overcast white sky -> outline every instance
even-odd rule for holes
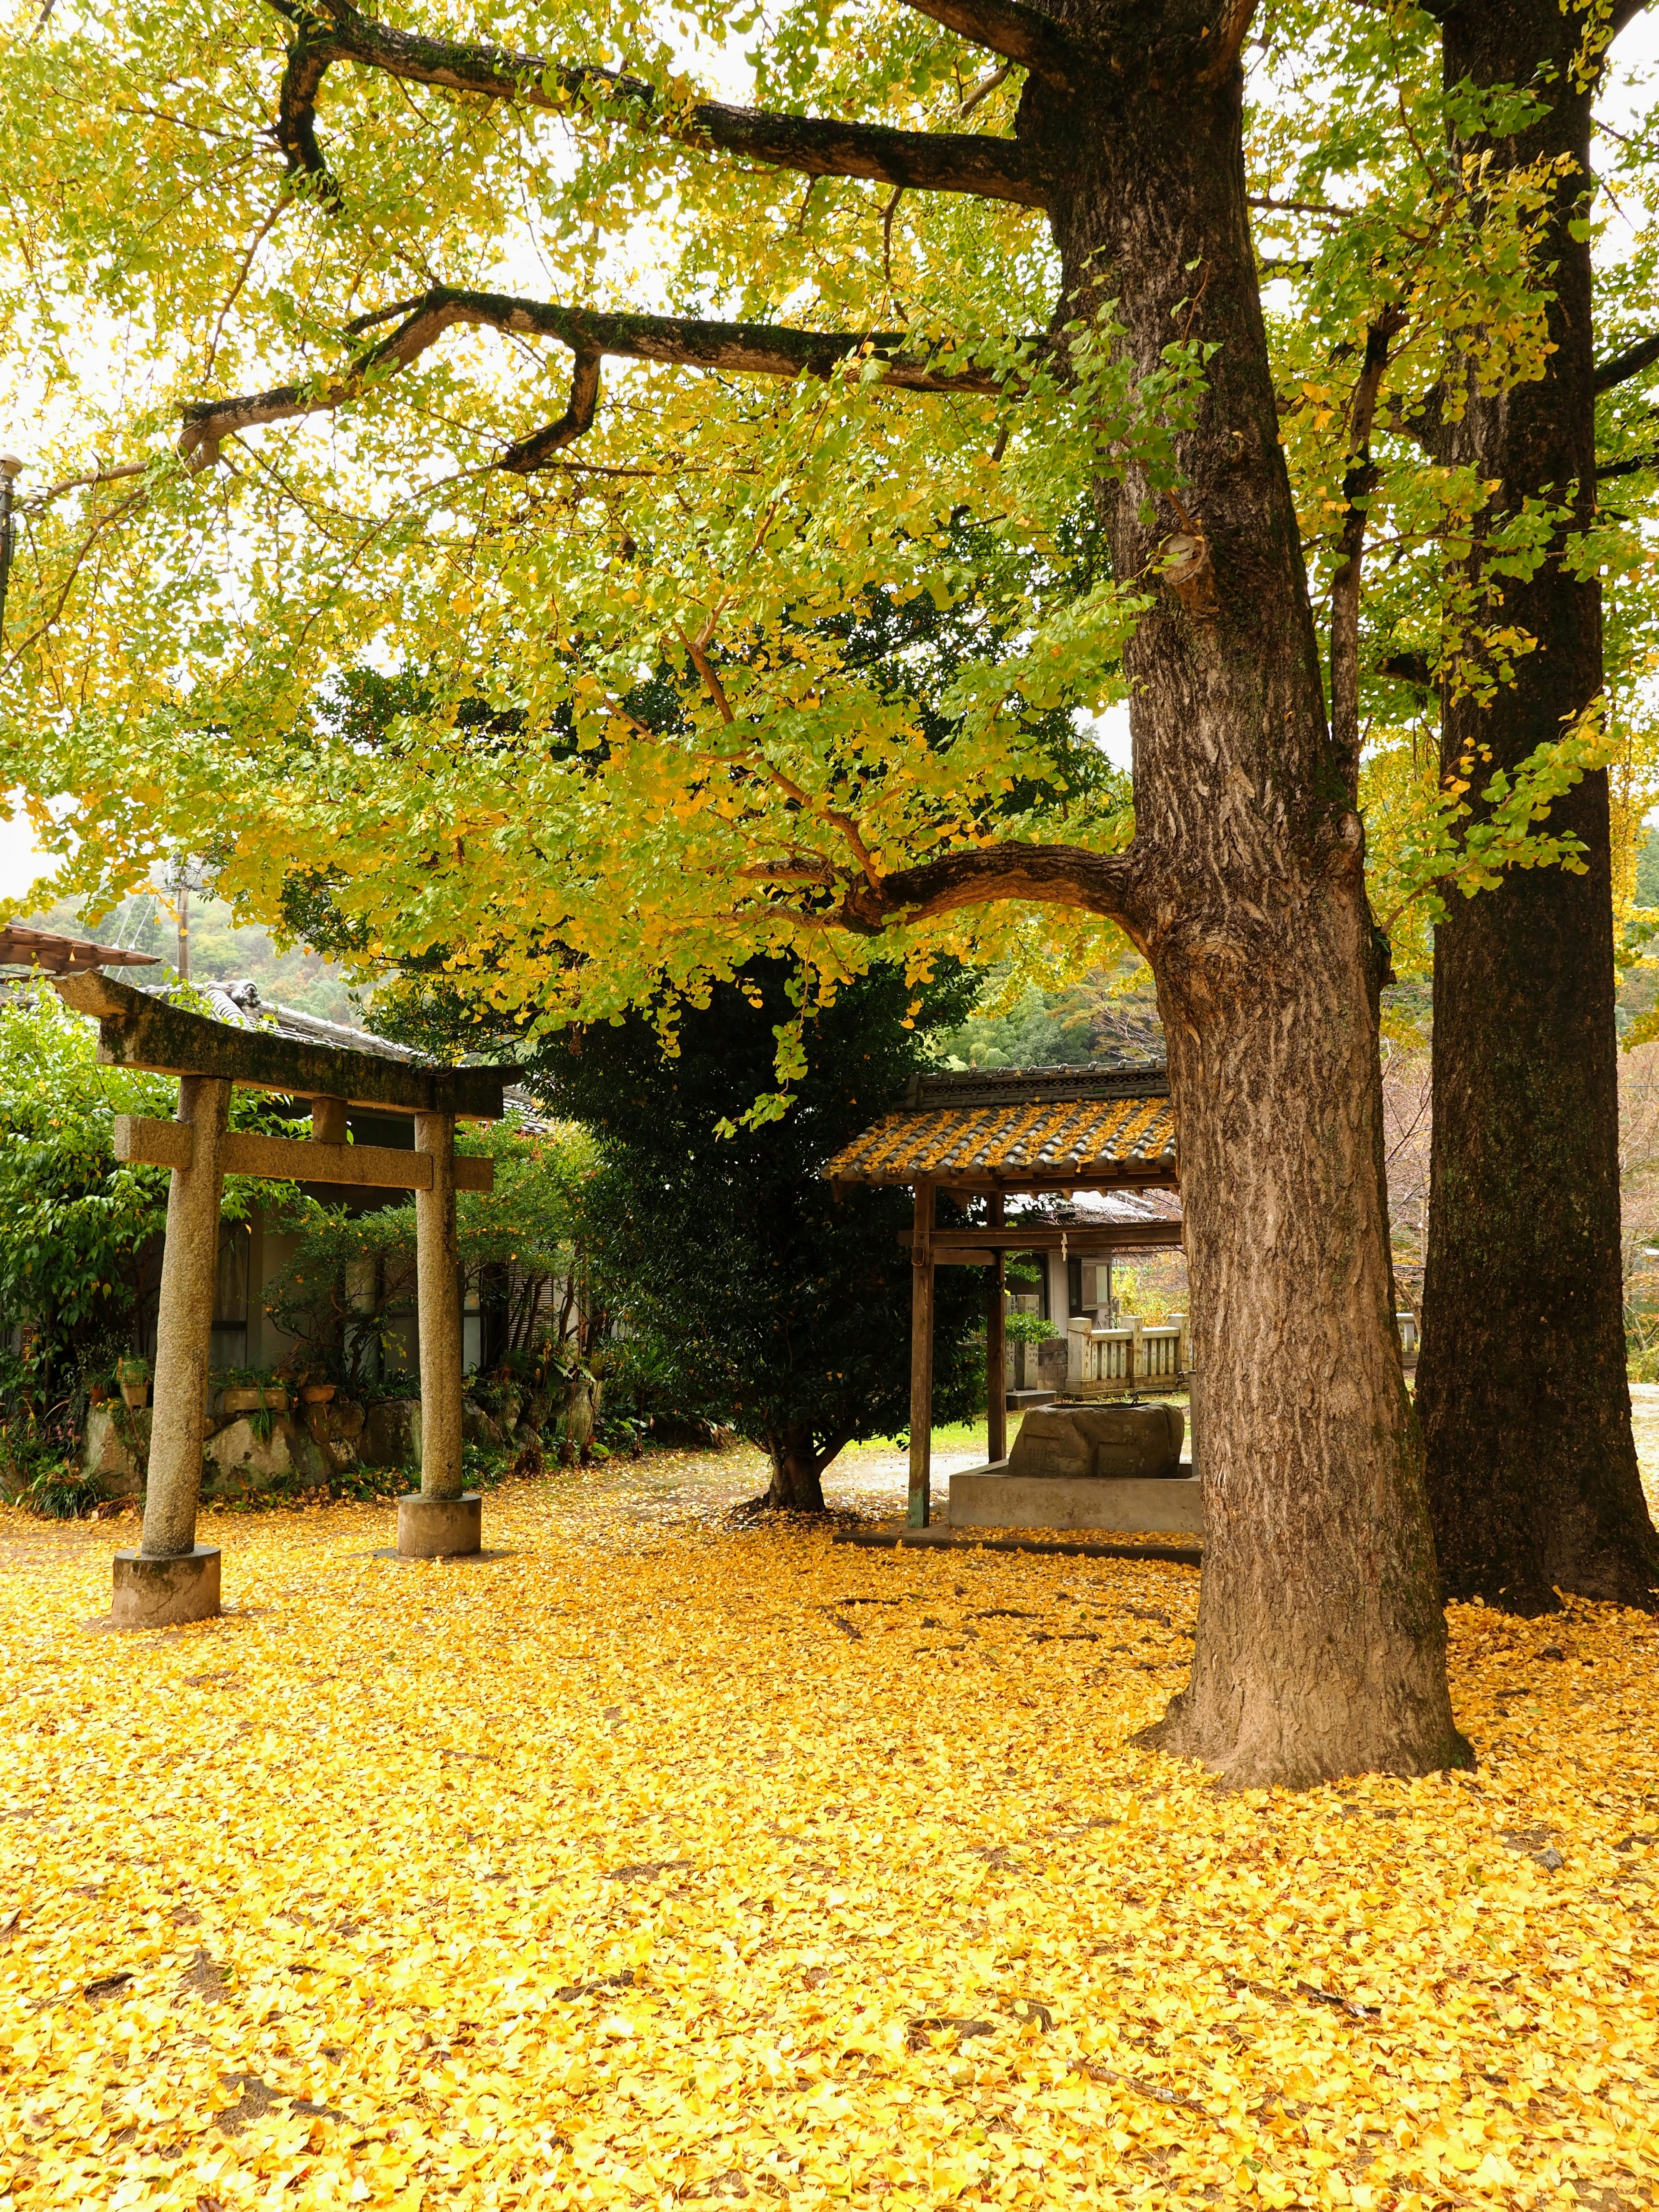
[[[1642,85],[1659,61],[1659,9],[1637,19],[1621,36],[1618,46],[1619,68],[1601,106],[1601,114],[1616,129],[1621,127],[1647,104]],[[0,901],[23,897],[50,866],[38,849],[30,824],[18,813],[10,821],[0,821]],[[1127,708],[1121,706],[1109,710],[1095,726],[1097,738],[1114,762],[1127,770],[1130,765]],[[722,82],[715,88],[727,98],[742,97],[741,88]],[[724,74],[702,56],[704,73],[718,77]]]

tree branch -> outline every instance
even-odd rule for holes
[[[343,0],[325,0],[327,14],[313,12],[298,0],[268,0],[295,28],[275,134],[292,171],[329,175],[316,136],[315,102],[323,76],[331,63],[343,59],[404,79],[492,99],[509,99],[557,114],[580,110],[659,132],[694,149],[726,152],[811,175],[845,176],[924,190],[954,191],[1041,209],[1048,204],[1047,180],[1033,155],[1016,141],[974,134],[936,135],[823,118],[773,113],[708,102],[672,108],[642,79],[599,68],[557,65],[541,57],[403,31],[375,21]]]
[[[1099,52],[1091,52],[1093,42],[1079,39],[1055,19],[1022,0],[905,0],[905,3],[984,49],[1005,56],[1062,91],[1072,88],[1079,70],[1098,64]]]
[[[1599,394],[1635,377],[1659,360],[1659,336],[1650,336],[1596,367],[1593,389]]]
[[[1009,843],[974,851],[953,853],[884,876],[878,890],[866,883],[850,888],[832,921],[860,934],[878,934],[889,922],[916,923],[963,907],[1009,901],[1072,906],[1118,922],[1139,943],[1138,897],[1139,865],[1129,852],[1105,856],[1070,846]]]
[[[511,446],[498,465],[509,472],[528,475],[544,466],[553,454],[591,429],[595,414],[599,387],[600,353],[578,347],[574,357],[570,399],[564,416],[555,423]]]
[[[1659,467],[1659,451],[1651,450],[1618,461],[1596,464],[1595,475],[1598,484],[1612,480],[1647,472]]]
[[[672,317],[580,310],[505,295],[437,287],[423,297],[362,319],[349,328],[354,336],[397,313],[405,316],[398,328],[333,379],[290,384],[260,394],[188,404],[179,450],[197,469],[213,465],[222,438],[249,427],[331,410],[361,395],[378,376],[388,376],[410,365],[451,325],[467,325],[550,337],[568,347],[579,358],[570,406],[562,422],[508,448],[498,465],[525,474],[592,425],[599,360],[606,356],[787,379],[807,374],[827,377],[841,368],[856,376],[855,357],[866,351],[881,362],[884,383],[908,390],[998,395],[1006,391],[1005,380],[982,368],[951,368],[949,346],[915,347],[903,333],[817,332],[764,325],[707,322]],[[1048,341],[1033,335],[1030,347],[1041,351]]]
[[[1391,340],[1407,320],[1403,311],[1391,307],[1369,325],[1363,362],[1355,389],[1351,416],[1349,458],[1341,489],[1345,507],[1331,588],[1331,644],[1332,737],[1346,772],[1358,773],[1359,748],[1358,690],[1358,639],[1362,568],[1370,498],[1379,480],[1370,446],[1379,393],[1389,362]]]

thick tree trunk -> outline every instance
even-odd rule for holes
[[[767,1508],[798,1512],[822,1513],[826,1510],[822,1486],[822,1473],[828,1457],[816,1450],[811,1428],[793,1426],[768,1436],[767,1444],[772,1468],[771,1481],[763,1502]]]
[[[1136,476],[1099,494],[1118,576],[1164,576],[1129,652],[1137,832],[1125,919],[1149,956],[1158,984],[1177,1111],[1197,1365],[1204,1379],[1206,1553],[1193,1677],[1151,1740],[1211,1765],[1231,1784],[1304,1784],[1364,1770],[1419,1772],[1468,1761],[1449,1712],[1434,1557],[1417,1438],[1389,1309],[1385,1221],[1375,1160],[1381,1097],[1374,1010],[1378,951],[1364,887],[1354,763],[1331,744],[1293,507],[1281,452],[1248,227],[1237,64],[1218,51],[1240,26],[1238,9],[1170,0],[1138,58],[1127,39],[1069,100],[1034,76],[1021,106],[1020,137],[1036,143],[1054,179],[1052,218],[1067,283],[1063,313],[1115,299],[1124,350],[1146,374],[1183,335],[1216,345],[1195,426],[1179,441],[1184,481],[1176,502]],[[1109,27],[1097,0],[1073,0],[1066,15],[1079,30]]]
[[[1587,849],[1589,872],[1528,872],[1456,908],[1437,931],[1435,953],[1431,1190],[1418,1399],[1445,1591],[1529,1613],[1555,1607],[1558,1589],[1639,1605],[1659,1578],[1659,1550],[1639,1485],[1631,1430],[1623,1322],[1608,798],[1605,775],[1589,775],[1552,810],[1551,829],[1575,830]],[[1548,110],[1531,130],[1489,146],[1500,167],[1565,155],[1574,166],[1559,184],[1545,259],[1553,264],[1547,374],[1490,398],[1471,390],[1463,419],[1446,426],[1443,457],[1500,484],[1499,511],[1539,498],[1571,502],[1573,527],[1588,521],[1594,502],[1594,384],[1590,249],[1568,226],[1589,208],[1590,95],[1576,90],[1568,62],[1589,18],[1552,0],[1480,0],[1443,15],[1443,68],[1448,82],[1539,84]],[[1449,769],[1474,747],[1489,747],[1493,768],[1511,769],[1595,697],[1602,684],[1600,587],[1567,572],[1556,549],[1529,579],[1505,578],[1501,616],[1537,640],[1487,707],[1470,697],[1449,704],[1443,723],[1443,763]]]

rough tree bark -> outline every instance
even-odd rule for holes
[[[755,869],[829,919],[858,929],[1001,897],[1054,899],[1117,920],[1147,954],[1157,981],[1178,1114],[1195,1346],[1205,1383],[1207,1549],[1193,1676],[1152,1741],[1206,1762],[1231,1784],[1304,1784],[1370,1769],[1420,1773],[1468,1759],[1449,1711],[1437,1575],[1419,1442],[1392,1322],[1384,1209],[1376,1170],[1381,1100],[1375,1012],[1380,951],[1365,894],[1353,754],[1330,738],[1295,514],[1280,446],[1247,217],[1239,55],[1253,0],[1170,0],[1145,15],[1100,0],[1066,0],[1045,14],[1018,0],[916,0],[954,30],[1029,70],[1012,160],[999,174],[1048,210],[1064,269],[1056,320],[1115,299],[1124,353],[1146,374],[1182,335],[1217,346],[1195,427],[1180,441],[1183,490],[1143,514],[1146,484],[1103,480],[1097,493],[1119,576],[1157,578],[1157,601],[1130,647],[1137,838],[1127,854],[1007,845],[955,852],[890,877],[800,850]],[[866,174],[891,154],[842,125],[811,141],[814,173]],[[306,167],[315,81],[290,82],[293,158]],[[799,141],[755,117],[743,129],[788,167],[808,161]],[[507,94],[528,66],[488,53],[471,83]],[[201,444],[256,398],[192,410],[189,435]],[[391,67],[334,30],[328,58]],[[455,72],[459,49],[417,63]],[[975,191],[964,161],[950,188]],[[998,163],[977,139],[972,163]]]
[[[1597,772],[1554,805],[1550,827],[1574,830],[1585,845],[1589,872],[1515,872],[1498,890],[1456,904],[1436,933],[1431,1195],[1417,1396],[1445,1593],[1533,1614],[1558,1606],[1557,1590],[1642,1605],[1659,1579],[1659,1548],[1639,1484],[1631,1427],[1622,1306],[1617,1078],[1607,783]],[[1589,18],[1553,0],[1473,0],[1440,13],[1447,83],[1534,85],[1546,103],[1541,118],[1524,133],[1470,145],[1504,167],[1565,155],[1572,166],[1557,185],[1545,258],[1553,264],[1548,373],[1491,398],[1471,392],[1465,415],[1437,438],[1437,455],[1499,484],[1499,514],[1538,498],[1567,506],[1561,537],[1589,521],[1595,501],[1591,246],[1571,235],[1571,221],[1589,210],[1591,93],[1576,88],[1569,64]],[[1488,706],[1469,697],[1449,703],[1443,719],[1443,765],[1449,770],[1474,746],[1490,747],[1493,767],[1511,769],[1595,697],[1602,685],[1600,587],[1563,565],[1559,542],[1530,579],[1504,580],[1503,616],[1538,641]]]
[[[1215,344],[1208,398],[1181,449],[1186,488],[1143,520],[1144,483],[1104,483],[1098,495],[1120,577],[1167,562],[1160,599],[1129,647],[1136,813],[1135,879],[1122,908],[1157,979],[1179,1126],[1196,1365],[1205,1384],[1207,1551],[1192,1680],[1149,1740],[1206,1762],[1233,1784],[1303,1784],[1364,1768],[1418,1771],[1468,1761],[1449,1712],[1433,1551],[1417,1438],[1392,1320],[1382,1205],[1375,1166],[1381,1105],[1375,1010],[1380,952],[1364,888],[1354,762],[1331,742],[1295,514],[1281,449],[1249,228],[1237,48],[1252,9],[1172,0],[1155,40],[1123,40],[1069,97],[1029,78],[1018,125],[1047,172],[1068,303],[1115,298],[1127,349],[1144,373],[1184,333]],[[1106,31],[1110,11],[1072,0],[1064,20]]]

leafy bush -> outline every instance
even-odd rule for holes
[[[1041,1316],[1020,1310],[1012,1310],[1005,1316],[1005,1342],[1037,1344],[1055,1339],[1060,1333],[1054,1323]]]
[[[0,1477],[27,1509],[46,1518],[75,1519],[90,1511],[101,1501],[102,1491],[95,1478],[82,1474],[78,1464],[78,1441],[74,1401],[67,1399],[40,1416],[24,1409],[0,1425]]]
[[[65,1520],[80,1518],[94,1511],[102,1501],[102,1491],[97,1479],[61,1461],[39,1468],[24,1492],[22,1501],[28,1510],[42,1517]]]

